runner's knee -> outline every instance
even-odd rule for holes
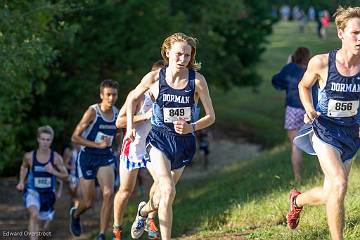
[[[160,191],[161,191],[161,199],[167,202],[172,202],[174,200],[176,193],[175,187],[170,184],[166,184],[164,185],[163,185]]]
[[[111,200],[111,199],[113,195],[113,189],[111,188],[107,188],[103,190],[102,193],[103,199],[104,201],[108,201]]]
[[[122,188],[120,187],[118,194],[119,194],[119,198],[123,200],[128,200],[130,197],[132,193],[132,191],[128,188]]]
[[[84,206],[87,210],[88,209],[93,207],[93,201],[89,199],[90,200],[85,200],[84,202]]]
[[[333,181],[333,189],[338,192],[343,193],[347,192],[346,191],[347,185],[347,181],[348,183],[347,177],[343,176],[340,176],[336,177]]]
[[[29,210],[30,218],[34,219],[38,219],[39,215],[38,210],[34,208],[29,208]]]

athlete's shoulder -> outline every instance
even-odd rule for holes
[[[117,112],[118,114],[119,110],[116,106],[113,106],[113,108],[116,114]]]
[[[87,108],[87,109],[84,113],[80,121],[80,125],[84,124],[88,125],[87,124],[95,120],[96,118],[96,113],[97,115],[96,111],[97,112],[95,107],[93,106],[95,105],[92,105]]]
[[[97,104],[93,104],[89,106],[87,110],[96,111],[97,108],[99,104],[95,103]]]
[[[195,85],[198,86],[203,86],[201,87],[207,86],[207,82],[204,76],[200,73],[196,71],[195,72]]]
[[[309,68],[322,70],[321,69],[328,67],[328,62],[329,54],[327,53],[323,54],[319,54],[312,57],[309,62],[308,67]]]
[[[33,156],[34,151],[35,150],[24,153],[22,166],[25,167],[30,167],[32,166]]]
[[[24,153],[23,159],[27,161],[31,160],[34,152],[34,150]]]
[[[94,105],[90,105],[85,112],[85,114],[83,115],[95,116],[97,111],[98,105],[99,104],[92,104]]]
[[[63,160],[62,156],[58,153],[59,152],[54,151],[54,162],[60,162],[58,161],[62,162]]]
[[[145,87],[150,88],[159,78],[159,73],[161,69],[156,69],[156,70],[148,72],[143,78],[144,79],[142,79],[140,84]]]

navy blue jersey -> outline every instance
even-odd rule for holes
[[[323,117],[337,124],[347,126],[353,126],[357,124],[357,118],[359,105],[360,91],[360,72],[353,76],[348,77],[341,75],[338,71],[336,67],[336,54],[337,50],[334,50],[329,53],[328,66],[328,76],[326,84],[324,88],[319,91],[319,95],[318,102],[316,110],[320,112]]]
[[[290,107],[299,108],[303,109],[303,106],[301,102],[298,89],[298,85],[302,78],[305,72],[305,69],[301,67],[294,63],[289,63],[283,67],[279,73],[275,74],[272,78],[272,84],[276,90],[286,90],[286,94],[285,105]],[[315,107],[317,103],[317,85],[312,86],[312,91],[313,103]]]
[[[194,101],[195,87],[195,71],[189,69],[188,83],[185,88],[181,89],[175,89],[169,86],[166,81],[166,68],[162,68],[159,73],[159,94],[156,100],[153,105],[153,114],[151,120],[153,127],[160,129],[167,132],[176,133],[174,129],[173,122],[180,119],[183,119],[189,123],[195,120],[197,116],[193,116],[196,111],[196,106]]]
[[[105,119],[101,112],[99,104],[95,104],[91,106],[96,111],[96,115],[95,119],[82,134],[82,137],[90,141],[97,142],[97,143],[102,142],[105,137],[110,137],[110,142],[109,146],[103,149],[94,148],[88,147],[82,147],[83,151],[93,154],[98,155],[105,155],[112,154],[112,143],[117,131],[116,125],[116,121],[118,113],[117,107],[112,107],[113,114],[113,118],[110,120]]]
[[[35,190],[41,193],[44,192],[55,192],[56,186],[56,176],[47,172],[45,169],[45,165],[49,163],[53,164],[54,160],[54,153],[55,152],[51,151],[50,158],[46,163],[41,163],[37,161],[36,155],[37,151],[35,150],[33,151],[32,162],[32,166],[29,172],[28,177],[27,189],[30,189]]]

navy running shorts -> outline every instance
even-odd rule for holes
[[[90,154],[84,151],[80,151],[79,154],[77,164],[77,173],[79,178],[83,177],[85,179],[96,179],[97,172],[99,168],[105,166],[113,164],[115,160],[115,156],[111,154],[101,155],[97,155],[92,153]]]
[[[311,139],[312,133],[315,133],[318,138],[325,143],[330,145],[334,148],[340,152],[341,158],[343,162],[350,160],[355,156],[360,145],[359,130],[359,126],[357,125],[348,126],[340,125],[324,117],[320,116],[320,117],[314,120],[312,124],[305,124],[299,131],[297,135],[294,139],[294,144],[301,149],[309,154],[316,155],[315,151],[312,147]]]
[[[192,160],[196,150],[196,140],[194,134],[181,135],[165,131],[154,126],[153,126],[146,140],[146,148],[149,154],[150,149],[152,146],[156,148],[162,152],[168,159],[171,163],[171,170],[179,169],[183,167],[188,165]]]

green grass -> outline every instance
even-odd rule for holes
[[[246,137],[252,141],[258,142],[266,146],[273,146],[282,142],[286,139],[285,132],[283,128],[285,93],[277,91],[271,86],[271,77],[280,70],[286,63],[288,55],[294,52],[297,47],[302,46],[308,47],[311,51],[312,55],[327,52],[331,49],[340,47],[340,42],[336,35],[336,32],[333,26],[329,27],[328,38],[320,41],[313,31],[315,25],[311,24],[310,28],[303,34],[299,33],[297,27],[297,23],[291,23],[281,22],[274,26],[274,32],[268,39],[267,51],[262,55],[262,61],[257,65],[258,73],[263,80],[256,92],[253,87],[241,88],[232,88],[229,92],[224,92],[218,89],[211,89],[211,94],[213,101],[216,114],[216,124],[221,127],[230,124],[239,129],[245,129],[250,132]]]
[[[300,191],[316,186],[320,186],[323,180],[318,161],[313,157],[306,157],[304,164],[304,184],[296,186],[292,179],[291,164],[289,158],[290,154],[288,145],[284,145],[265,152],[260,156],[254,159],[229,166],[220,173],[195,182],[188,182],[184,181],[179,185],[174,209],[174,219],[173,234],[178,237],[185,233],[198,237],[217,236],[221,239],[226,234],[244,234],[245,239],[302,239],[329,239],[325,215],[325,210],[323,206],[305,208],[298,230],[290,230],[286,228],[285,216],[288,209],[288,192],[295,185]],[[360,235],[360,205],[359,201],[360,171],[360,165],[355,162],[350,177],[349,187],[346,202],[346,239],[357,239]]]

